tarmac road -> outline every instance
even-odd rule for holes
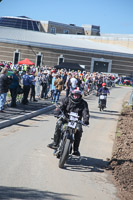
[[[90,121],[90,128],[85,127],[80,147],[81,157],[72,157],[67,163],[65,169],[58,168],[58,160],[53,155],[53,151],[46,146],[50,143],[53,136],[56,120],[50,112],[12,126],[0,130],[0,199],[23,199],[27,200],[29,199],[34,200],[41,199],[70,200],[117,200],[116,189],[109,176],[104,168],[107,164],[107,158],[111,158],[114,139],[116,129],[117,121],[123,100],[126,95],[129,95],[131,88],[118,87],[111,90],[111,94],[108,98],[107,107],[104,112],[99,112],[97,105],[98,98],[94,96],[87,97],[87,103],[88,101],[91,116]]]

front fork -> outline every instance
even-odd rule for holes
[[[69,154],[71,154],[72,150],[72,145],[74,141],[74,137],[73,130],[71,129],[67,130],[66,129],[66,133],[61,135],[61,138],[58,149],[54,151],[53,155],[54,153],[55,157],[56,155],[58,159],[59,158],[62,151],[63,145],[65,139],[69,139],[71,143],[70,149],[69,150]]]

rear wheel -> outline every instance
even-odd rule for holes
[[[70,146],[71,144],[70,140],[66,138],[66,140],[64,142],[64,147],[61,153],[59,163],[59,167],[62,168],[63,168],[66,161],[69,155]]]

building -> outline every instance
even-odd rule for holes
[[[81,26],[85,29],[84,30],[85,35],[89,35],[92,36],[90,35],[95,36],[100,36],[100,26],[90,25],[83,25]]]
[[[43,31],[43,29],[41,25],[40,21],[33,20],[29,18],[24,16],[16,17],[4,16],[6,17],[0,17],[0,26],[9,27],[22,29],[36,31]]]
[[[28,58],[38,66],[46,65],[52,67],[62,62],[73,63],[77,63],[80,65],[85,66],[86,71],[95,72],[100,72],[117,73],[121,75],[130,75],[133,71],[133,50],[126,47],[117,45],[100,43],[100,42],[91,41],[90,37],[94,38],[94,36],[77,35],[63,34],[52,34],[43,32],[39,31],[16,28],[10,27],[0,26],[0,61],[10,61],[17,65],[18,60],[22,60]],[[102,36],[98,36],[99,39]]]
[[[0,26],[8,27],[17,28],[28,30],[37,31],[48,33],[57,34],[55,33],[64,34],[68,34],[85,35],[100,35],[100,28],[99,26],[89,25],[85,25],[82,27],[77,26],[74,24],[66,24],[50,21],[39,21],[31,19],[25,16],[14,17],[8,16],[3,16],[5,17],[0,17]]]
[[[77,26],[73,24],[69,24],[69,25],[61,23],[54,22],[50,21],[41,21],[41,23],[43,27],[45,32],[47,33],[51,33],[56,34],[56,33],[63,34],[71,34],[82,35],[86,34],[84,32],[84,28],[82,27]]]

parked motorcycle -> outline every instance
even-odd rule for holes
[[[104,108],[106,108],[107,94],[102,93],[102,95],[101,93],[99,97],[100,99],[99,107],[100,111],[104,110]]]
[[[72,155],[72,150],[75,136],[74,138],[74,136],[76,133],[76,127],[78,123],[83,124],[81,125],[88,126],[83,123],[83,122],[79,120],[79,117],[77,113],[71,112],[70,113],[68,119],[64,114],[63,112],[61,116],[59,119],[63,118],[66,122],[67,123],[63,125],[61,129],[61,137],[58,149],[56,150],[55,150],[54,154],[58,159],[59,157],[59,168],[63,168],[66,161],[67,161],[68,157]]]

